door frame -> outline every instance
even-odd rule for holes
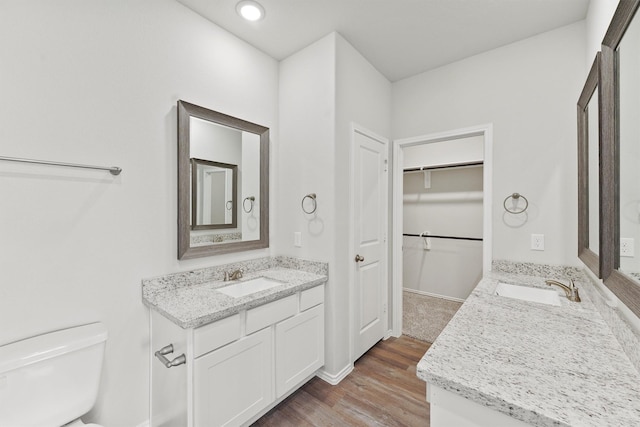
[[[392,335],[396,337],[402,335],[402,325],[403,303],[402,299],[403,283],[403,166],[404,160],[403,149],[412,146],[482,135],[484,156],[483,163],[483,274],[491,271],[492,257],[492,167],[493,123],[481,125],[396,140],[393,141],[392,194],[393,205],[392,210],[392,221],[393,225],[392,234],[392,299],[393,303],[392,312]]]
[[[390,170],[389,159],[389,150],[390,140],[375,133],[362,126],[352,122],[350,132],[349,162],[350,166],[349,177],[349,250],[349,259],[350,263],[349,274],[349,306],[350,310],[349,317],[349,360],[352,365],[354,361],[355,347],[356,322],[354,305],[356,301],[355,288],[355,269],[352,263],[356,253],[354,247],[355,243],[354,234],[356,218],[355,217],[355,170],[354,166],[355,156],[355,134],[357,133],[377,141],[384,145],[387,164],[387,174]],[[389,291],[390,287],[389,272],[390,263],[388,233],[389,227],[389,214],[388,209],[385,212],[385,237],[384,251],[381,257],[384,263],[386,285],[387,291],[384,296],[383,301],[386,315],[383,318],[383,328],[385,332],[384,339],[390,337],[389,318]],[[391,200],[389,189],[389,181],[388,176],[383,180],[385,187],[387,206]]]

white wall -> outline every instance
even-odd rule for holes
[[[586,20],[585,18],[586,28],[586,32],[585,65],[587,74],[595,58],[596,53],[601,50],[601,44],[617,6],[619,2],[618,0],[590,0]],[[586,80],[586,73],[584,77]]]
[[[179,262],[176,255],[176,133],[176,100],[181,99],[270,127],[273,146],[277,144],[278,63],[172,0],[116,0],[105,2],[31,0],[4,2],[0,16],[0,91],[3,101],[0,105],[0,155],[121,166],[124,172],[116,179],[106,172],[6,163],[0,163],[0,237],[1,282],[0,294],[0,344],[55,329],[97,320],[104,321],[109,331],[102,383],[96,408],[87,419],[112,427],[134,426],[149,418],[149,351],[148,310],[141,304],[141,278],[271,254],[266,250]]]
[[[325,288],[327,300],[325,321],[326,325],[325,370],[335,370],[335,329],[334,322],[338,320],[332,296],[337,286],[344,285],[333,271],[331,264],[335,262],[332,250],[335,233],[334,203],[335,185],[334,171],[335,129],[335,34],[331,34],[280,62],[279,99],[279,126],[280,132],[279,159],[282,165],[278,170],[278,186],[276,203],[279,208],[278,233],[275,237],[275,244],[279,254],[293,256],[330,263],[329,280]],[[308,193],[317,193],[317,209],[315,214],[306,216],[301,209],[301,200]],[[294,247],[294,232],[301,232],[301,248]]]
[[[392,122],[394,139],[412,137],[493,122],[493,258],[553,264],[577,265],[576,104],[586,75],[584,62],[585,40],[584,22],[579,22],[400,81],[393,84]],[[505,213],[502,205],[504,198],[516,191],[529,199],[526,221]],[[531,233],[544,233],[546,250],[541,252],[529,251]]]
[[[339,35],[333,33],[280,62],[280,135],[279,156],[282,166],[279,170],[278,203],[279,213],[277,244],[278,253],[328,262],[330,275],[326,290],[327,303],[325,371],[330,375],[336,375],[351,363],[349,352],[349,300],[348,275],[352,264],[348,258],[349,152],[351,121],[384,135],[389,134],[390,83]],[[317,212],[311,215],[303,214],[300,204],[302,199],[308,193],[317,193]],[[293,247],[294,232],[301,232],[302,248]]]

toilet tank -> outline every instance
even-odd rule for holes
[[[96,399],[99,385],[107,331],[103,324],[99,322],[53,332],[29,338],[0,347],[0,426],[41,427],[59,427],[82,416],[92,408]]]

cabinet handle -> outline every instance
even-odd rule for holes
[[[364,257],[358,254],[357,254],[355,258],[355,262],[360,262],[364,261]]]
[[[174,349],[172,343],[166,346],[155,352],[155,357],[159,359],[164,365],[167,368],[178,366],[182,364],[186,364],[186,357],[184,353],[177,357],[172,360],[168,360],[165,355],[173,353]]]

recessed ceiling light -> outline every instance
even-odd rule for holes
[[[257,21],[263,19],[265,15],[265,10],[260,4],[255,1],[251,0],[244,0],[237,3],[236,9],[237,13],[245,19],[251,21]]]

